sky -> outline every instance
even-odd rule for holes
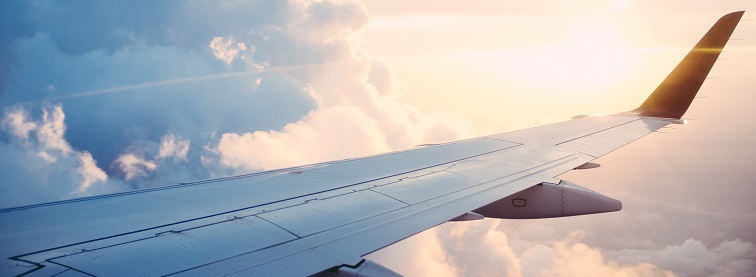
[[[664,129],[595,161],[601,168],[565,173],[562,178],[623,201],[623,211],[599,215],[539,220],[485,220],[441,225],[375,253],[368,257],[402,274],[448,276],[554,276],[595,275],[634,276],[756,276],[756,202],[751,200],[756,193],[756,111],[748,104],[754,102],[756,59],[755,3],[747,1],[687,1],[686,5],[657,1],[484,1],[350,1],[2,1],[0,14],[0,208],[163,185],[384,152],[421,144],[461,139],[566,120],[575,115],[612,113],[635,109],[718,18],[732,11],[747,10],[745,15],[686,116],[690,123]]]

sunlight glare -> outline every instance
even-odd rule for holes
[[[521,78],[521,80],[529,83],[558,88],[598,88],[611,85],[627,75],[634,65],[633,50],[613,30],[602,24],[593,23],[580,25],[567,35],[566,40],[554,46],[549,47],[514,50],[508,57],[509,61],[504,61],[510,71]]]
[[[626,0],[612,0],[609,5],[610,8],[617,11],[622,11],[626,10],[630,8],[630,3]]]

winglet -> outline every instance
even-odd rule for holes
[[[695,96],[741,18],[745,11],[741,11],[728,14],[719,19],[695,46],[665,79],[644,102],[641,106],[633,111],[645,116],[672,118],[680,119],[687,110]]]

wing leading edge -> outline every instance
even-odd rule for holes
[[[389,270],[361,257],[419,232],[453,219],[474,219],[483,216],[503,218],[536,218],[612,211],[620,209],[619,202],[586,189],[554,178],[571,169],[596,167],[590,161],[678,120],[684,114],[743,13],[735,12],[720,19],[646,101],[635,111],[608,116],[594,116],[512,132],[368,157],[143,190],[0,210],[0,254],[5,259],[0,265],[1,275],[236,275],[308,275],[393,274]]]

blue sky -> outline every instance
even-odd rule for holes
[[[377,153],[427,143],[446,141],[564,120],[574,115],[624,111],[635,108],[720,15],[737,10],[752,10],[753,4],[736,1],[679,5],[641,1],[589,1],[573,5],[548,0],[517,3],[480,1],[462,7],[455,1],[412,2],[388,1],[191,1],[118,1],[98,2],[21,1],[0,3],[0,110],[0,208],[119,191]],[[602,168],[564,174],[563,178],[622,200],[625,205],[623,212],[574,218],[519,221],[488,220],[461,224],[446,224],[374,254],[375,259],[402,273],[452,275],[625,275],[734,276],[756,271],[754,181],[756,113],[749,105],[753,99],[756,52],[753,21],[743,21],[715,67],[701,94],[687,114],[692,123],[654,134],[598,160]],[[590,47],[571,43],[575,37],[594,39]],[[553,75],[546,80],[533,77],[533,72]],[[562,66],[580,62],[580,70]],[[569,78],[559,78],[568,71],[577,71]]]

